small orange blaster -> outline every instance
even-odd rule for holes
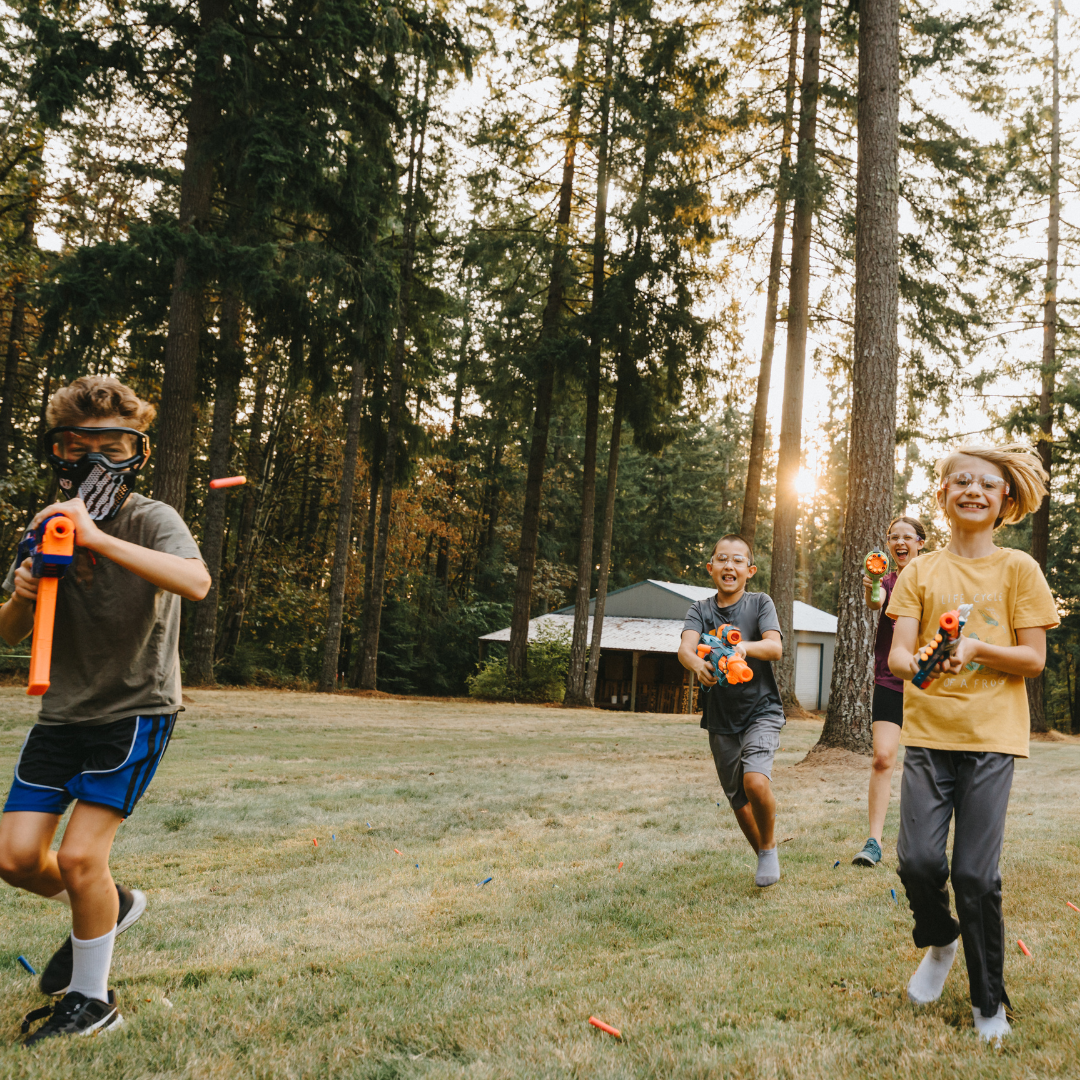
[[[36,528],[28,532],[19,545],[19,563],[29,557],[32,561],[31,574],[40,579],[35,610],[29,676],[28,695],[41,696],[48,690],[50,683],[51,658],[57,594],[60,581],[74,557],[75,527],[72,521],[63,514],[56,514],[47,519]]]
[[[939,619],[939,630],[931,641],[918,650],[918,669],[912,679],[913,686],[924,688],[930,681],[933,670],[955,650],[973,606],[972,604],[962,604],[956,610],[944,612]]]
[[[727,683],[736,684],[747,682],[753,679],[753,672],[742,655],[733,648],[741,642],[741,633],[738,628],[731,624],[725,624],[711,633],[703,633],[697,648],[697,654],[701,658],[709,661],[719,684]],[[709,687],[703,687],[703,691],[707,691]]]
[[[867,574],[872,580],[871,602],[878,605],[881,601],[881,579],[888,573],[889,565],[889,557],[884,551],[874,550],[866,555],[864,561],[864,568]]]

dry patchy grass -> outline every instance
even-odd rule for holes
[[[703,734],[689,718],[393,698],[196,690],[149,794],[118,835],[115,876],[149,892],[147,916],[118,942],[113,975],[128,1026],[112,1037],[47,1045],[31,1055],[16,1047],[18,1016],[42,1000],[14,959],[23,952],[40,966],[66,933],[63,908],[0,888],[1,1071],[5,1077],[435,1077],[1031,1077],[1079,1075],[1080,976],[1075,958],[1080,919],[1063,901],[1078,898],[1076,744],[1041,742],[1017,769],[1004,858],[1007,930],[1033,948],[1032,959],[1010,950],[1005,973],[1018,1016],[1013,1039],[996,1051],[973,1037],[963,964],[957,964],[938,1005],[916,1011],[901,991],[917,960],[905,906],[893,904],[895,803],[887,829],[886,864],[871,872],[849,866],[865,835],[865,761],[802,759],[819,731],[816,722],[792,722],[785,731],[776,775],[783,881],[764,892],[752,885],[753,858],[721,796]],[[0,689],[0,755],[12,763],[33,709],[20,690]],[[586,1026],[591,1013],[624,1030],[622,1044]]]

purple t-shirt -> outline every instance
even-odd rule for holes
[[[891,572],[881,579],[884,597],[880,612],[874,650],[875,684],[903,693],[903,681],[895,676],[889,668],[888,660],[892,645],[894,626],[894,620],[886,614],[889,603],[897,578],[897,572]]]

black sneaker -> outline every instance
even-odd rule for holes
[[[29,1047],[47,1038],[64,1035],[88,1035],[115,1029],[123,1024],[123,1019],[117,1008],[114,991],[109,990],[107,1002],[89,998],[78,992],[69,993],[53,1006],[47,1006],[29,1013],[22,1019],[22,1034],[28,1033],[31,1023],[48,1015],[48,1020],[24,1041],[23,1045]]]
[[[39,981],[39,987],[43,993],[52,996],[64,995],[71,981],[73,965],[73,947],[70,935],[51,958],[43,971]],[[136,889],[130,890],[122,886],[116,885],[120,903],[116,929],[117,934],[122,933],[136,922],[145,911],[147,901],[144,893]]]

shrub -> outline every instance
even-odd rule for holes
[[[506,657],[493,657],[484,663],[478,672],[467,679],[469,695],[480,699],[522,702],[561,702],[565,694],[565,678],[570,659],[571,636],[568,628],[541,626],[535,639],[529,642],[527,672],[522,678],[508,673]]]

